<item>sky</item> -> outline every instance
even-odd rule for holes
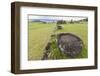
[[[47,20],[45,19],[49,20],[47,19],[52,20],[54,19],[55,20],[62,20],[71,21],[69,20],[77,21],[82,19],[86,19],[88,17],[80,17],[76,16],[78,17],[72,16],[49,16],[37,15],[30,15],[28,16],[29,20],[41,19],[39,20],[43,19]]]

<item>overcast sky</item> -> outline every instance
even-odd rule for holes
[[[86,17],[80,17],[76,16],[78,17],[72,16],[61,16],[63,17],[59,16],[60,17],[54,16],[39,16],[29,15],[29,17],[28,18],[32,20],[33,18],[33,20],[36,19],[49,19],[62,20],[70,21],[71,20],[78,21],[76,20],[86,19]]]

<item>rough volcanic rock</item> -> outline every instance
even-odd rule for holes
[[[69,56],[74,58],[76,56],[82,51],[83,43],[83,41],[77,36],[73,34],[69,33],[60,33],[58,36],[57,41],[59,49],[65,54]]]

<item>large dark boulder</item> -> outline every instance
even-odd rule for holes
[[[63,53],[73,58],[77,56],[82,50],[83,45],[83,41],[77,36],[73,34],[69,33],[60,33],[58,36],[57,40],[58,46],[62,53]]]

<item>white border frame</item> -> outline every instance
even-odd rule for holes
[[[33,7],[21,7],[20,10],[20,33],[21,31],[20,38],[20,45],[21,43],[20,48],[20,68],[21,70],[30,69],[36,69],[51,68],[69,67],[82,66],[88,66],[92,65],[90,66],[94,65],[94,11],[90,10],[84,10],[68,9],[61,9],[49,8]],[[80,16],[84,16],[88,17],[88,58],[84,59],[86,58],[82,59],[71,59],[63,60],[65,59],[61,60],[52,60],[40,61],[42,60],[36,61],[28,61],[27,54],[28,56],[28,50],[27,52],[28,46],[28,28],[27,30],[28,26],[27,17],[28,14],[35,14],[50,15],[62,15],[67,16],[65,15],[69,16],[67,15]]]

